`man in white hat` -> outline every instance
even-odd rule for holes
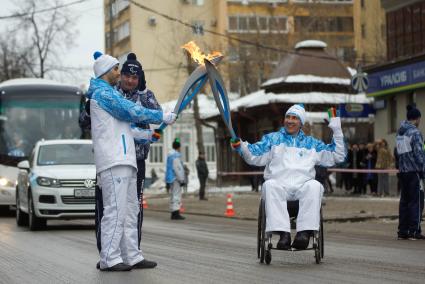
[[[162,122],[169,124],[175,123],[176,116],[174,113],[164,113],[159,110],[150,110],[123,98],[113,87],[119,80],[120,74],[118,67],[119,63],[116,58],[96,52],[94,56],[95,61],[94,66],[95,78],[91,79],[87,95],[90,100],[91,129],[95,158],[97,176],[103,195],[103,217],[101,221],[101,236],[100,269],[104,271],[127,271],[133,268],[152,268],[156,266],[155,262],[145,260],[138,246],[137,218],[140,208],[137,197],[136,182],[137,167],[134,141],[138,134],[131,128],[130,123],[149,123],[158,124]]]
[[[323,192],[323,187],[315,178],[315,164],[329,167],[344,161],[346,154],[340,118],[336,117],[330,119],[329,127],[333,130],[333,142],[327,145],[321,141],[310,136],[305,135],[301,129],[306,117],[305,110],[302,105],[292,105],[285,114],[284,125],[279,131],[267,134],[259,142],[252,144],[246,142],[232,141],[231,147],[239,152],[243,159],[249,164],[257,166],[265,166],[264,176],[265,182],[262,188],[262,196],[265,200],[266,214],[266,231],[280,234],[280,239],[277,244],[277,249],[288,249],[292,248],[305,250],[308,246],[312,230],[318,230],[320,225],[320,215],[321,199]],[[297,233],[291,246],[290,225],[289,215],[287,209],[288,200],[299,200],[299,211],[297,219]]]

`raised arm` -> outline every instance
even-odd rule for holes
[[[326,167],[330,167],[335,165],[335,164],[344,162],[347,154],[347,151],[345,146],[343,134],[341,126],[341,122],[339,117],[330,118],[330,122],[328,126],[332,129],[333,133],[333,138],[331,144],[326,144],[320,141],[317,144],[315,148],[319,156],[317,165],[318,164]]]

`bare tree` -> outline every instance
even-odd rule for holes
[[[63,6],[61,0],[48,1],[34,0],[21,1],[16,14],[23,15],[18,19],[19,23],[18,31],[23,37],[28,39],[28,49],[32,51],[35,60],[27,60],[30,58],[24,57],[25,63],[28,69],[34,77],[44,78],[45,74],[51,70],[55,70],[54,66],[59,64],[52,64],[53,61],[58,61],[59,56],[62,51],[72,45],[72,39],[75,37],[76,33],[73,27],[74,20],[70,15],[69,10]],[[39,12],[42,8],[45,12]]]
[[[31,56],[32,56],[30,51],[19,46],[15,37],[11,36],[14,33],[8,33],[8,36],[0,36],[0,81],[23,77],[28,77],[30,73],[25,63],[27,61],[32,61]]]

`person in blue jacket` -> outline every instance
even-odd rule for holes
[[[147,88],[144,71],[141,64],[134,53],[129,53],[121,69],[120,81],[114,87],[123,97],[146,108],[160,110],[162,109],[157,100],[153,92]],[[150,129],[150,125],[146,123],[138,123],[132,125],[132,129],[137,132],[146,132],[146,139],[135,139],[137,170],[137,198],[142,205],[146,167],[146,163],[151,143],[161,135],[156,132],[156,137],[152,137],[153,133]],[[96,207],[95,212],[95,228],[98,250],[101,251],[101,228],[100,224],[103,216],[103,211],[98,208],[103,208],[102,197],[102,190],[96,185],[95,194]],[[90,130],[91,126],[90,112],[89,107],[89,102],[86,103],[87,107],[80,114],[79,122],[81,127],[86,130]],[[141,206],[137,224],[138,232],[138,242],[140,248],[143,218],[143,207]],[[95,267],[100,268],[99,262]]]
[[[185,219],[180,213],[181,202],[182,194],[182,187],[185,186],[185,174],[184,167],[180,152],[181,148],[180,140],[181,139],[177,138],[173,141],[172,146],[173,150],[168,153],[166,165],[166,172],[165,179],[166,183],[170,185],[170,202],[171,220],[181,220]]]
[[[303,105],[292,105],[285,114],[284,125],[279,131],[270,133],[262,137],[261,141],[253,144],[246,142],[235,141],[231,143],[232,148],[238,151],[242,157],[248,164],[256,166],[265,166],[264,175],[265,181],[262,188],[262,197],[265,201],[266,219],[266,232],[278,233],[280,238],[277,244],[277,249],[288,249],[292,247],[296,249],[304,249],[308,247],[310,237],[313,230],[318,230],[320,225],[320,216],[321,200],[323,193],[323,186],[315,178],[315,166],[320,165],[326,167],[330,167],[345,160],[346,152],[340,118],[336,117],[331,118],[329,125],[333,132],[333,142],[327,145],[321,141],[310,136],[305,135],[301,128],[305,122],[306,116]],[[290,200],[299,200],[299,211],[297,219],[297,233],[291,246],[290,223],[286,202]]]
[[[423,183],[425,167],[425,155],[423,147],[424,143],[422,135],[418,128],[420,123],[421,113],[415,106],[407,105],[407,120],[403,121],[397,133],[396,144],[398,157],[399,175],[402,184],[400,193],[399,214],[398,239],[403,240],[408,239],[413,240],[425,238],[422,234],[420,225],[424,198],[424,192]]]
[[[94,67],[95,78],[91,79],[87,95],[90,100],[91,131],[96,165],[97,179],[102,191],[103,207],[103,217],[101,221],[101,233],[100,270],[105,271],[126,271],[136,268],[155,268],[156,263],[145,259],[138,245],[137,217],[140,211],[140,207],[137,197],[136,178],[137,168],[134,139],[146,138],[146,131],[139,131],[131,127],[131,123],[151,123],[158,124],[162,122],[169,124],[175,123],[176,116],[174,113],[164,113],[159,110],[152,110],[125,99],[113,87],[118,81],[120,76],[118,59],[96,51],[94,55],[95,60]]]

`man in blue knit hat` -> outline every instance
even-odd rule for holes
[[[100,271],[126,271],[136,268],[155,268],[156,263],[144,259],[138,244],[137,217],[140,211],[140,207],[137,197],[136,180],[137,166],[134,139],[145,138],[145,131],[140,131],[131,127],[131,123],[162,123],[171,124],[175,122],[176,115],[172,113],[164,113],[160,110],[151,110],[123,98],[119,92],[113,88],[120,76],[117,59],[111,56],[98,52],[94,53],[94,70],[95,78],[91,79],[87,95],[90,100],[91,131],[96,165],[97,179],[102,191],[103,209],[103,216],[101,222],[101,232]]]
[[[397,150],[401,184],[399,211],[398,239],[401,240],[411,239],[409,240],[425,239],[421,232],[421,225],[420,225],[423,208],[424,194],[423,182],[425,169],[425,158],[423,137],[418,128],[420,123],[421,113],[414,105],[407,105],[407,120],[402,122],[397,134],[396,141]]]
[[[256,166],[265,166],[264,177],[265,181],[262,188],[262,197],[265,201],[266,219],[266,232],[279,234],[280,238],[277,244],[277,249],[307,249],[311,232],[320,228],[320,217],[321,199],[323,192],[323,187],[315,178],[315,165],[330,167],[345,160],[346,152],[340,118],[336,117],[331,118],[329,125],[333,132],[333,140],[331,144],[325,144],[321,141],[310,136],[305,135],[301,129],[302,125],[305,123],[306,115],[303,105],[296,104],[289,108],[284,117],[284,126],[279,131],[270,133],[262,137],[261,141],[254,144],[246,142],[237,143],[232,142],[231,147],[237,151],[248,164]],[[291,246],[290,221],[286,205],[289,200],[299,200],[299,210],[297,220],[297,233]]]

